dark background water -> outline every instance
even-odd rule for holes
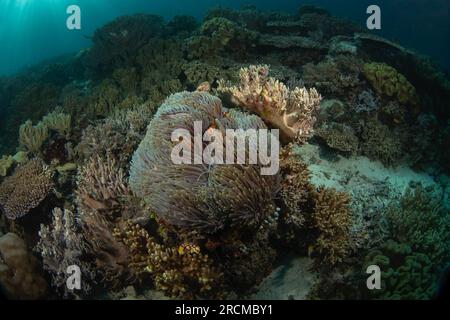
[[[175,15],[186,14],[194,16],[200,20],[210,7],[218,5],[236,8],[252,3],[261,9],[294,12],[303,4],[312,4],[326,8],[335,15],[348,18],[365,26],[367,5],[378,4],[382,10],[382,27],[381,34],[419,52],[430,56],[449,71],[450,67],[450,25],[449,14],[450,0],[326,0],[306,1],[284,0],[215,0],[68,0],[0,0],[0,42],[2,50],[0,54],[0,75],[13,73],[24,67],[63,53],[73,52],[90,45],[90,41],[86,36],[92,35],[95,29],[118,16],[142,12],[162,15],[168,19]],[[67,16],[66,7],[72,4],[80,5],[82,12],[82,31],[68,31],[65,24]]]

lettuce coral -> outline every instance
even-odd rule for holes
[[[394,68],[384,63],[366,63],[363,68],[363,73],[377,92],[378,94],[390,97],[395,99],[402,104],[408,104],[414,106],[418,105],[418,97],[415,89],[411,83],[401,74]]]
[[[298,88],[290,89],[281,82],[273,78],[269,77],[269,67],[266,65],[252,66],[248,68],[242,68],[239,73],[241,83],[237,86],[233,86],[223,80],[219,81],[219,92],[231,94],[233,101],[240,106],[258,114],[265,121],[276,128],[280,129],[282,139],[289,141],[296,140],[300,142],[304,142],[311,136],[316,119],[315,116],[320,106],[321,96],[315,89]]]
[[[4,179],[0,186],[0,209],[5,214],[8,219],[14,220],[26,215],[32,209],[38,206],[47,196],[53,190],[53,183],[52,179],[53,173],[51,169],[44,164],[42,160],[38,159],[33,159],[26,163],[17,167],[12,175]]]
[[[439,276],[450,260],[450,221],[448,213],[433,193],[420,186],[413,189],[408,189],[400,200],[392,202],[385,215],[386,235],[387,241],[369,251],[365,259],[364,267],[373,264],[379,265],[383,273],[381,290],[374,290],[373,294],[375,298],[390,299],[430,299],[435,295]]]

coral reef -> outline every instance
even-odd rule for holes
[[[48,195],[52,191],[53,185],[52,176],[54,172],[39,159],[33,159],[26,163],[17,167],[12,175],[4,179],[0,186],[0,208],[7,218],[13,220],[20,218],[29,213],[31,209],[37,207]]]
[[[312,133],[315,120],[315,115],[320,105],[321,97],[315,89],[296,88],[292,90],[288,89],[284,84],[273,78],[269,77],[269,67],[265,65],[259,65],[241,69],[239,74],[240,76],[240,82],[239,86],[232,86],[220,80],[218,91],[231,94],[234,102],[240,106],[258,114],[261,118],[281,131],[281,136],[288,140],[295,140],[303,143]]]
[[[37,272],[37,260],[28,250],[24,240],[14,233],[8,233],[0,238],[0,283],[4,289],[9,298],[14,299],[24,299],[28,300],[35,299],[41,299],[45,297],[47,293],[47,284],[44,278]]]

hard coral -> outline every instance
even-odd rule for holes
[[[112,158],[108,157],[104,160],[98,156],[90,159],[79,171],[77,181],[77,188],[76,192],[78,205],[81,210],[86,212],[95,211],[105,212],[112,214],[118,208],[120,208],[119,199],[129,194],[127,183],[123,169],[119,167],[116,161]]]
[[[23,239],[13,233],[8,233],[0,238],[0,283],[8,297],[12,299],[23,299],[27,300],[34,299],[40,299],[44,298],[47,292],[47,284],[44,278],[38,272],[36,268],[37,262],[34,256],[29,252]]]
[[[54,208],[53,213],[53,218],[51,224],[47,225],[41,225],[39,233],[40,239],[34,250],[42,256],[44,269],[48,271],[51,275],[51,284],[67,298],[77,293],[69,289],[66,284],[67,278],[67,267],[75,265],[81,268],[82,276],[82,285],[81,292],[85,294],[89,293],[95,274],[93,270],[93,266],[83,260],[88,252],[86,240],[81,232],[81,228],[74,213],[67,209]]]
[[[259,173],[260,165],[230,165],[174,164],[171,159],[173,144],[171,136],[174,129],[185,128],[193,133],[194,121],[201,121],[203,125],[203,133],[213,125],[225,129],[265,128],[264,124],[259,118],[238,112],[225,114],[220,99],[204,92],[183,92],[171,95],[159,109],[148,128],[147,134],[133,156],[130,172],[130,185],[135,194],[145,200],[159,217],[171,225],[187,230],[205,233],[214,233],[229,224],[238,226],[243,225],[259,225],[266,216],[275,210],[273,198],[277,188],[277,176],[264,176]]]
[[[352,155],[356,154],[358,149],[359,141],[353,129],[349,126],[338,123],[332,122],[325,124],[318,129],[317,129],[315,134],[319,137],[324,140],[327,146],[345,154]]]
[[[52,174],[52,170],[47,167],[40,159],[33,159],[26,163],[17,167],[12,175],[4,179],[0,186],[0,208],[4,213],[8,219],[15,220],[27,214],[32,209],[38,206],[47,196],[51,191],[53,187]]]
[[[149,274],[154,282],[155,288],[162,291],[172,297],[185,299],[204,298],[223,298],[223,273],[213,265],[212,261],[207,255],[203,254],[198,246],[194,244],[182,244],[179,246],[168,246],[160,244],[143,229],[137,225],[128,222],[123,232],[116,228],[115,234],[130,250],[132,257],[133,255],[131,266],[141,275],[145,273]]]
[[[48,128],[44,123],[40,122],[35,126],[33,126],[31,121],[29,120],[20,126],[19,133],[19,144],[27,150],[35,154],[38,154],[43,144],[47,139],[49,135]]]
[[[260,65],[240,69],[240,82],[239,86],[232,86],[222,81],[219,82],[219,92],[227,93],[231,94],[233,100],[236,104],[257,114],[268,123],[276,128],[280,129],[282,138],[286,140],[296,140],[303,143],[312,134],[314,124],[316,120],[315,115],[319,108],[322,97],[315,89],[297,88],[291,90],[281,82],[273,78],[269,77],[269,67],[265,65]]]
[[[364,75],[365,75],[378,94],[387,96],[395,99],[402,104],[408,104],[415,107],[418,103],[418,97],[415,89],[411,83],[401,74],[394,68],[384,63],[366,63],[363,68]]]

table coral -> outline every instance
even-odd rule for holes
[[[47,292],[47,283],[37,270],[37,260],[28,250],[26,245],[23,239],[13,233],[8,233],[0,238],[0,283],[4,289],[9,298],[16,299],[40,299],[44,298]]]
[[[320,107],[321,95],[314,89],[298,88],[290,89],[281,82],[273,78],[269,77],[269,67],[266,65],[252,66],[241,69],[239,74],[241,83],[237,86],[233,86],[223,81],[219,81],[219,92],[231,94],[233,100],[236,104],[257,114],[268,123],[281,131],[281,137],[285,140],[294,140],[303,142],[310,137],[313,131],[313,127],[316,120],[315,115]]]
[[[12,175],[4,179],[0,186],[0,208],[8,219],[14,220],[26,215],[32,209],[38,206],[47,196],[52,191],[53,185],[52,178],[53,174],[52,170],[45,165],[40,159],[33,159],[26,163],[17,167]]]

